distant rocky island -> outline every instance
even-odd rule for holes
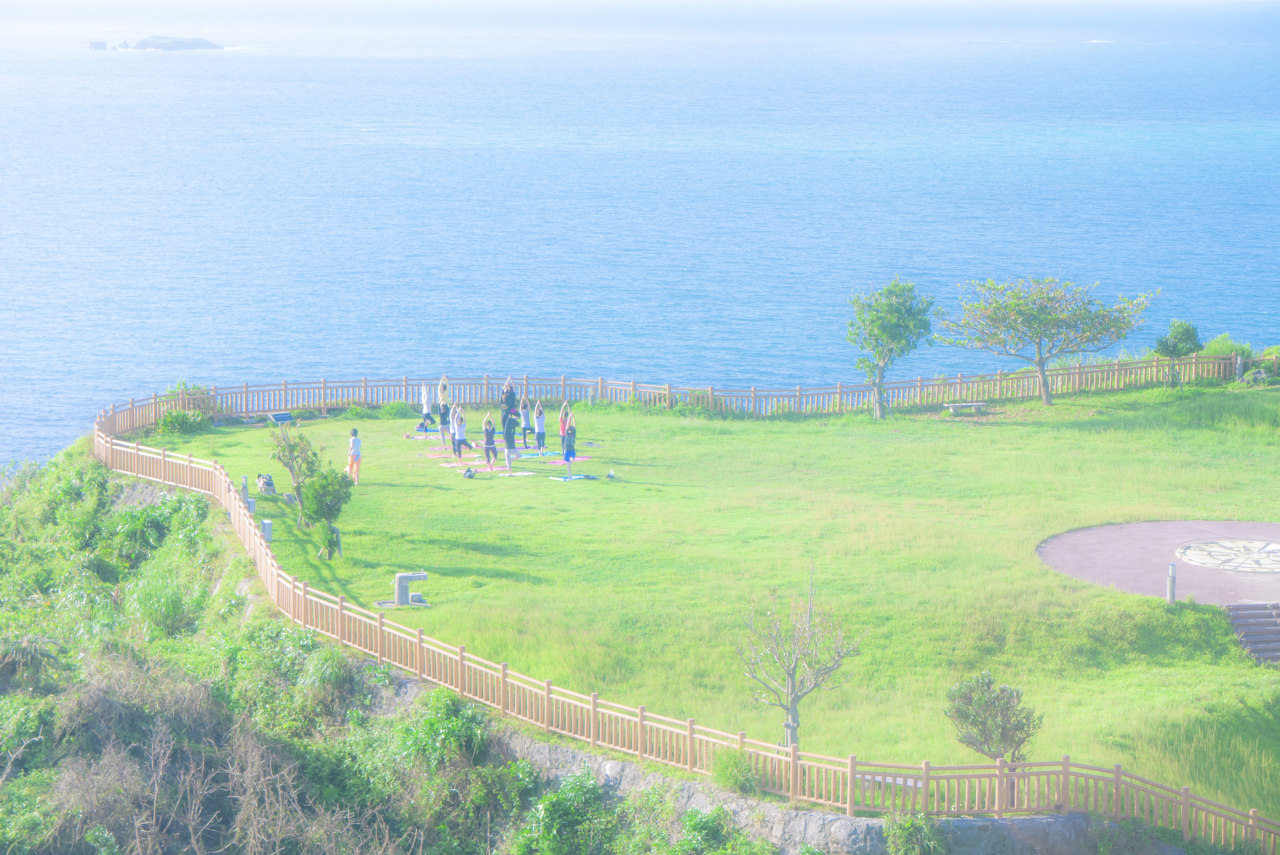
[[[176,38],[165,36],[151,36],[140,40],[131,46],[127,42],[123,42],[111,49],[162,50],[168,51],[187,50],[220,50],[224,47],[202,38]],[[91,42],[90,47],[94,50],[108,50],[107,42]]]

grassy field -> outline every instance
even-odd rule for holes
[[[1278,818],[1280,805],[1280,670],[1258,666],[1241,652],[1220,609],[1163,602],[1078,583],[1041,565],[1035,546],[1054,533],[1096,524],[1175,518],[1280,519],[1274,471],[1280,452],[1280,395],[1275,390],[1187,389],[1062,398],[1054,408],[1010,403],[981,418],[920,411],[875,424],[866,415],[757,421],[705,419],[616,407],[579,407],[580,451],[592,458],[574,467],[601,480],[566,483],[547,479],[561,467],[522,461],[540,477],[465,479],[431,455],[438,443],[404,440],[412,420],[317,420],[302,428],[340,468],[353,424],[365,439],[362,481],[341,520],[345,558],[317,560],[318,531],[297,531],[285,507],[263,500],[260,514],[277,520],[274,548],[287,570],[367,607],[391,596],[394,572],[426,569],[429,609],[392,610],[388,617],[531,675],[650,710],[773,741],[782,737],[779,711],[754,705],[735,653],[745,610],[775,587],[785,597],[802,592],[812,566],[819,599],[863,639],[844,688],[809,697],[801,711],[804,749],[892,762],[974,763],[982,759],[958,744],[942,711],[948,686],[983,667],[1024,690],[1026,702],[1045,714],[1029,757],[1124,765],[1138,774]],[[287,489],[287,475],[269,459],[268,430],[251,426],[148,440],[222,462],[235,477],[269,471]]]

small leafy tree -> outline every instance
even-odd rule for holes
[[[291,434],[285,426],[281,425],[279,432],[273,436],[274,448],[270,457],[282,464],[290,475],[294,494],[298,501],[299,509],[298,525],[302,527],[305,523],[304,500],[304,486],[320,469],[321,463],[319,455],[305,435],[300,432],[296,435]]]
[[[969,282],[970,299],[962,301],[959,317],[943,313],[940,317],[944,343],[970,349],[983,350],[1029,362],[1035,367],[1039,378],[1042,400],[1047,405],[1053,404],[1045,369],[1048,361],[1062,356],[1098,352],[1120,341],[1140,324],[1140,317],[1153,295],[1140,295],[1131,299],[1120,297],[1114,306],[1107,306],[1092,297],[1092,288],[1049,278],[997,283],[993,280]]]
[[[957,683],[948,692],[948,704],[943,713],[956,725],[958,740],[964,745],[991,759],[1007,758],[1010,762],[1021,762],[1024,758],[1023,747],[1041,727],[1043,716],[1021,706],[1022,690],[1002,684],[997,687],[991,674],[984,671]]]
[[[331,558],[338,543],[338,537],[334,525],[343,508],[351,499],[353,481],[348,475],[329,466],[322,469],[309,479],[305,496],[301,504],[305,518],[312,523],[323,522],[326,527],[325,557]]]
[[[843,683],[824,685],[846,660],[858,653],[857,640],[847,639],[841,627],[829,612],[815,607],[812,575],[807,602],[793,600],[789,609],[780,608],[775,591],[771,592],[769,602],[752,610],[746,617],[747,638],[737,649],[744,666],[744,675],[756,683],[755,701],[784,710],[785,745],[799,745],[799,703],[815,690],[839,688]]]
[[[1199,338],[1197,328],[1189,322],[1174,319],[1170,324],[1169,333],[1156,340],[1154,349],[1159,356],[1172,359],[1182,358],[1198,352],[1204,347]]]
[[[856,316],[849,323],[847,340],[871,356],[858,358],[857,367],[866,373],[867,379],[874,389],[873,417],[882,420],[887,413],[884,391],[884,377],[887,370],[895,361],[911,352],[924,340],[932,345],[930,314],[933,307],[933,299],[918,295],[912,282],[901,282],[896,275],[888,286],[866,294],[854,294],[850,300]]]

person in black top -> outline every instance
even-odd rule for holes
[[[493,463],[496,462],[497,456],[495,437],[495,427],[493,421],[487,413],[483,423],[484,445],[484,452],[486,463],[491,472],[493,469]]]
[[[573,421],[572,415],[570,415],[564,438],[564,446],[563,457],[566,468],[566,480],[572,480],[572,462],[576,455],[576,427]]]
[[[513,457],[518,459],[520,455],[517,449],[515,433],[519,425],[519,417],[508,409],[503,414],[504,454],[507,471],[511,472],[511,461]]]
[[[517,399],[511,379],[509,377],[505,384],[501,399],[505,413],[511,413],[513,414],[517,412]]]

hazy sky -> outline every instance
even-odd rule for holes
[[[94,26],[285,27],[296,29],[430,27],[620,31],[812,32],[908,32],[1020,30],[1105,37],[1125,34],[1140,38],[1162,38],[1179,33],[1236,38],[1248,34],[1267,41],[1277,37],[1280,2],[1194,2],[1186,0],[1117,3],[1082,0],[1066,3],[1040,0],[976,3],[969,0],[910,0],[906,2],[825,2],[821,0],[567,0],[358,0],[28,0],[0,0],[0,22],[81,29]]]

